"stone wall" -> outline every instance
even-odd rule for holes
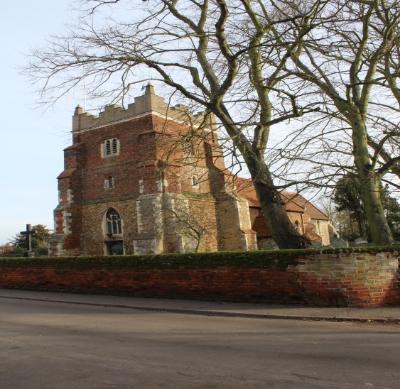
[[[123,294],[136,296],[211,299],[230,301],[293,303],[326,306],[342,306],[373,307],[391,304],[400,304],[399,281],[399,253],[395,251],[379,252],[341,252],[322,253],[305,251],[292,254],[281,252],[235,253],[147,257],[93,258],[74,258],[26,259],[22,260],[0,259],[0,287],[114,294]]]
[[[136,211],[136,204],[135,199],[127,199],[123,200],[105,201],[86,205],[82,207],[82,226],[81,253],[88,255],[106,255],[105,243],[108,239],[105,229],[104,217],[109,208],[113,208],[120,214],[122,221],[122,230],[123,234],[120,238],[124,241],[124,253],[131,254],[134,252],[133,247],[133,237],[137,234]]]
[[[222,193],[217,197],[218,205],[216,211],[218,223],[219,239],[219,250],[223,251],[242,250],[257,250],[257,241],[255,232],[251,228],[251,223],[249,209],[247,201],[236,197],[228,193]]]
[[[311,257],[300,258],[296,266],[289,271],[296,274],[296,282],[303,290],[302,294],[304,299],[311,304],[347,306],[379,306],[387,304],[400,303],[399,284],[399,252],[382,252],[370,253],[362,252],[356,253],[321,254]]]

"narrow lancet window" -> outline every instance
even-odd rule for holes
[[[120,235],[122,232],[122,223],[121,218],[119,214],[115,209],[111,208],[107,211],[106,218],[106,222],[107,234],[110,235]]]

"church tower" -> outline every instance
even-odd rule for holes
[[[235,195],[228,184],[225,166],[216,135],[214,117],[203,113],[192,115],[187,107],[180,105],[171,107],[159,96],[155,94],[154,87],[148,84],[144,94],[138,97],[125,109],[115,105],[107,106],[99,116],[93,116],[78,105],[73,116],[72,145],[64,150],[65,166],[58,178],[59,202],[54,212],[55,232],[51,245],[52,255],[96,255],[135,254],[197,251],[243,250],[256,248],[256,238],[251,226],[248,203]]]

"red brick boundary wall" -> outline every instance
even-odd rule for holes
[[[395,251],[389,252],[367,252],[312,254],[300,254],[283,263],[276,259],[263,261],[259,260],[252,264],[236,262],[230,264],[228,259],[221,264],[196,261],[195,265],[165,262],[158,266],[153,257],[153,263],[135,262],[132,256],[124,265],[123,259],[119,259],[114,267],[111,257],[106,262],[94,259],[82,259],[83,266],[77,258],[71,260],[71,265],[65,257],[60,264],[57,259],[38,260],[0,260],[0,287],[41,290],[130,295],[137,296],[183,298],[235,301],[283,303],[294,303],[325,306],[348,306],[371,307],[400,303],[399,280],[399,253]],[[230,255],[224,252],[225,258]]]

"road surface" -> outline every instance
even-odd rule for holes
[[[400,326],[390,325],[320,322],[213,317],[97,306],[0,298],[0,389],[39,388],[85,388],[290,388],[400,388]]]

